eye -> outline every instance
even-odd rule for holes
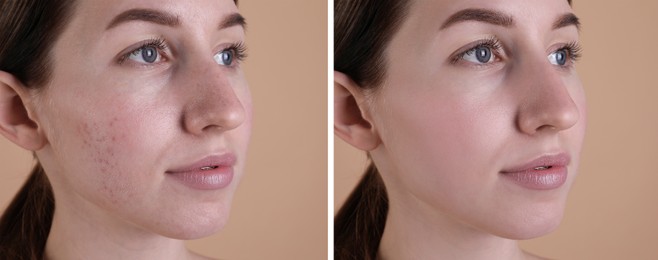
[[[221,65],[228,66],[232,65],[234,58],[235,54],[233,49],[226,49],[222,51],[216,54],[215,53],[214,60],[215,60],[217,64]]]
[[[140,63],[152,64],[160,61],[160,56],[156,47],[152,46],[145,46],[138,49],[131,53],[130,54],[127,58]]]
[[[483,39],[469,44],[470,47],[464,47],[461,52],[458,52],[458,54],[452,56],[451,61],[452,64],[457,64],[464,61],[473,65],[487,65],[501,60],[501,54],[503,50],[500,43],[497,39],[492,37],[493,38]]]
[[[493,61],[494,56],[490,47],[486,46],[478,46],[466,52],[463,57],[464,60],[475,63],[480,63],[484,64],[489,63]]]
[[[563,66],[567,63],[569,55],[567,50],[562,49],[557,51],[556,51],[548,55],[548,59],[551,64],[556,65]]]
[[[240,43],[235,43],[219,52],[214,55],[213,58],[217,64],[225,66],[234,66],[246,58],[246,48],[242,42],[238,42]]]
[[[118,60],[119,64],[123,64],[127,59],[140,65],[150,65],[155,64],[161,62],[165,58],[163,54],[167,49],[167,45],[163,39],[152,39],[144,42],[138,47],[126,54],[121,56]]]
[[[551,64],[563,67],[568,67],[579,59],[582,51],[580,45],[576,42],[572,42],[567,44],[555,51],[551,53],[547,57]]]

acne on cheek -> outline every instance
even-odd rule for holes
[[[112,203],[117,203],[123,200],[121,193],[125,193],[131,188],[121,181],[126,179],[119,164],[117,147],[122,147],[126,137],[123,131],[117,128],[119,121],[118,117],[114,117],[107,122],[100,123],[94,122],[83,122],[78,128],[78,134],[82,141],[82,152],[86,153],[87,159],[86,168],[89,172],[81,174],[94,174],[91,179],[96,180],[100,190]]]

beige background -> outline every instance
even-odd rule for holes
[[[325,259],[327,255],[327,94],[327,1],[284,0],[274,1],[241,0],[239,8],[248,21],[247,44],[249,56],[244,66],[254,99],[254,127],[245,176],[236,194],[229,223],[223,231],[214,236],[188,243],[189,247],[203,254],[224,259]],[[0,137],[0,163],[3,169],[0,175],[0,211],[3,211],[26,177],[32,165],[31,154]]]
[[[523,248],[540,255],[556,259],[658,259],[658,46],[658,1],[573,0],[575,11],[583,24],[581,37],[584,53],[583,59],[577,66],[587,93],[589,119],[579,175],[570,195],[564,220],[559,229],[546,237],[522,242]],[[341,204],[360,176],[365,166],[365,154],[353,149],[336,137],[335,146],[335,208]]]

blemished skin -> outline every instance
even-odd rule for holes
[[[574,22],[559,23],[560,19],[573,12],[567,1],[538,1],[487,0],[441,1],[417,0],[412,2],[404,21],[384,52],[387,64],[384,82],[373,91],[364,91],[345,74],[335,72],[335,133],[354,146],[368,152],[382,175],[389,198],[389,212],[378,255],[382,259],[532,259],[537,257],[521,251],[516,241],[542,236],[557,228],[562,218],[568,192],[577,174],[578,162],[586,125],[586,103],[583,89],[574,64],[578,54],[579,28]],[[466,9],[492,12],[509,19],[448,19]],[[353,99],[357,106],[347,106]]]
[[[186,250],[184,240],[200,238],[218,232],[225,224],[229,214],[232,197],[242,176],[251,132],[252,107],[249,89],[240,65],[245,29],[236,17],[239,12],[233,0],[170,1],[148,0],[116,0],[110,1],[78,0],[70,21],[52,49],[52,76],[47,86],[38,91],[28,91],[7,73],[1,75],[5,86],[10,86],[21,98],[33,127],[21,127],[23,133],[2,132],[16,143],[35,152],[45,170],[54,190],[56,207],[53,223],[46,249],[48,259],[193,259],[202,257]],[[168,19],[153,19],[138,15],[115,18],[130,9],[149,9]],[[180,178],[176,171],[189,171],[187,177]],[[215,178],[204,178],[210,171]]]

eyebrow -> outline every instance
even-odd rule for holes
[[[509,27],[514,25],[514,21],[512,17],[498,11],[483,9],[464,9],[450,16],[442,25],[439,29],[444,29],[456,23],[468,21],[476,21],[488,23],[505,27]],[[567,13],[560,16],[553,24],[552,28],[553,30],[572,25],[580,29],[580,25],[579,18],[572,13]]]
[[[180,26],[181,23],[178,16],[168,13],[152,9],[131,9],[121,13],[112,19],[112,20],[105,29],[108,30],[126,22],[135,21],[144,21],[167,26],[174,27]],[[234,26],[240,26],[244,28],[246,25],[246,19],[238,13],[232,13],[221,21],[218,28],[223,29]]]
[[[126,11],[125,11],[113,18],[106,28],[106,30],[116,27],[120,24],[125,23],[131,21],[144,21],[172,27],[180,26],[180,21],[177,16],[156,10],[150,9],[131,9]]]
[[[246,20],[243,16],[238,13],[234,13],[227,16],[221,23],[220,21],[219,30],[234,26],[241,26],[244,30],[246,26]]]
[[[574,26],[579,30],[580,30],[580,23],[579,19],[575,14],[571,13],[568,13],[561,15],[554,23],[552,28],[555,29],[553,30],[573,25]]]
[[[484,9],[472,9],[466,9],[459,11],[452,15],[441,25],[440,29],[444,29],[452,25],[460,22],[471,21],[476,21],[488,23],[505,27],[509,27],[513,25],[514,21],[512,17],[497,11],[490,10]]]

